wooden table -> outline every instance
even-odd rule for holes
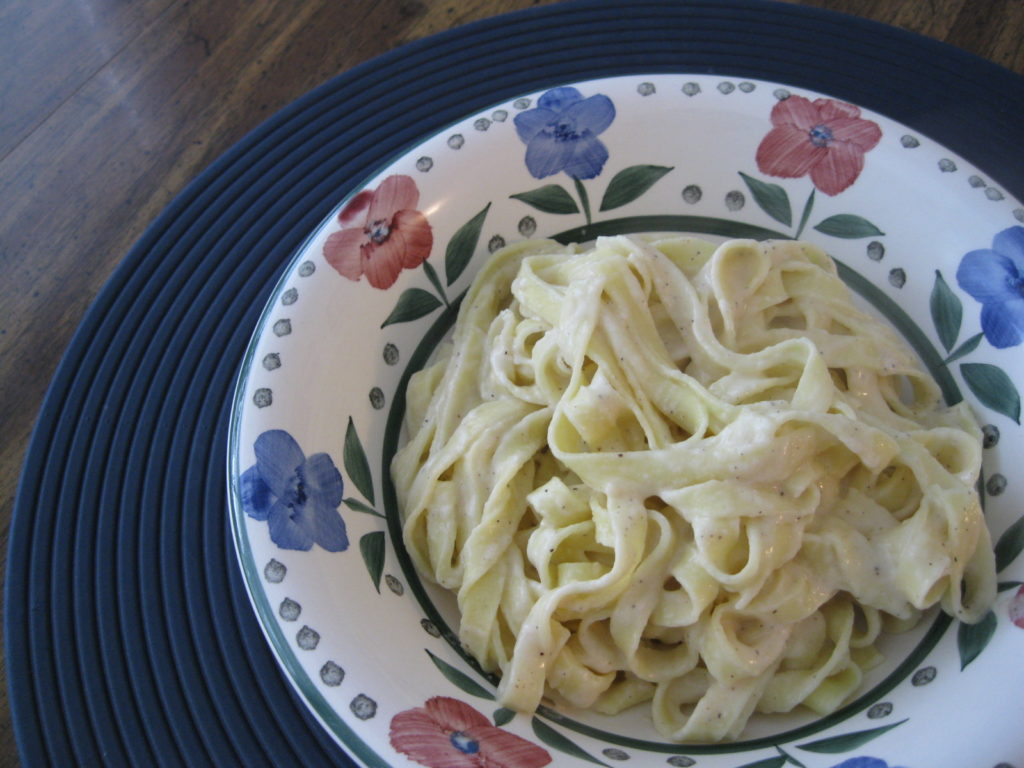
[[[280,108],[332,76],[406,42],[474,20],[555,0],[213,0],[93,0],[7,0],[0,8],[0,392],[0,545],[4,554],[21,463],[38,410],[61,355],[90,302],[142,231],[187,183],[240,138]],[[950,43],[1024,75],[1024,3],[1013,0],[797,0],[803,4],[845,12],[892,24]],[[5,696],[0,702],[0,768],[19,764]]]

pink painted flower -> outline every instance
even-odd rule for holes
[[[856,106],[830,99],[817,99],[813,102],[801,96],[791,96],[775,104],[771,115],[772,129],[761,142],[756,154],[757,167],[765,174],[786,178],[797,178],[809,174],[816,188],[829,195],[836,195],[852,185],[863,169],[865,153],[875,147],[881,139],[881,130],[877,124],[860,117],[860,110]]]
[[[1009,605],[1009,619],[1018,627],[1024,629],[1024,586],[1019,588],[1016,594],[1012,599]]]
[[[401,712],[392,719],[390,727],[390,740],[393,747],[413,760],[430,768],[539,768],[551,763],[551,757],[545,750],[507,731],[492,725],[486,717],[468,705],[456,699],[438,696],[428,700],[422,708],[415,708]]]
[[[343,228],[328,237],[323,250],[325,259],[338,273],[351,280],[359,280],[364,274],[372,287],[386,289],[394,284],[402,270],[419,266],[429,256],[433,242],[432,230],[425,216],[416,209],[419,193],[415,183],[408,175],[393,175],[384,179],[376,190],[364,190],[353,197],[337,216]]]

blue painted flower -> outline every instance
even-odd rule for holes
[[[833,768],[890,768],[886,761],[878,758],[870,757],[857,757],[848,759],[832,767]],[[896,766],[892,766],[891,768],[897,768]]]
[[[982,330],[991,344],[999,349],[1019,345],[1024,338],[1024,227],[1014,226],[999,233],[994,237],[992,248],[972,251],[964,255],[956,275],[959,286],[982,304],[981,317]]]
[[[343,479],[327,453],[318,453],[307,458],[294,438],[284,430],[270,430],[259,435],[254,444],[256,464],[244,472],[240,479],[240,493],[244,510],[251,518],[268,521],[271,539],[282,549],[310,550],[314,543],[331,552],[346,550],[349,543],[344,522],[337,509],[343,497]]]
[[[590,179],[600,174],[608,157],[608,150],[597,136],[609,127],[615,116],[615,106],[607,96],[599,94],[586,98],[574,87],[557,87],[539,97],[536,108],[519,113],[514,120],[518,136],[527,145],[526,166],[535,178],[543,178],[563,171],[576,179]]]

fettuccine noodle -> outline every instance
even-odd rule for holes
[[[680,236],[601,237],[590,249],[537,240],[509,246],[490,258],[465,297],[451,342],[408,384],[407,441],[391,465],[404,522],[404,543],[419,572],[458,596],[461,641],[485,669],[500,673],[499,700],[505,706],[530,713],[544,697],[609,714],[648,701],[658,731],[676,742],[736,739],[753,713],[785,713],[801,705],[824,715],[847,701],[880,656],[874,645],[884,631],[910,628],[934,604],[966,623],[980,620],[995,595],[994,556],[975,488],[981,465],[981,433],[966,405],[942,408],[938,388],[903,341],[886,325],[856,309],[830,258],[813,246],[801,242],[735,240],[718,245]]]

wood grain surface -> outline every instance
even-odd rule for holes
[[[0,431],[0,550],[6,555],[8,530],[22,459],[48,383],[82,315],[112,271],[146,227],[183,187],[247,132],[299,96],[333,76],[404,43],[479,19],[554,0],[175,0],[4,0],[0,5]],[[1024,3],[1019,0],[799,0],[801,4],[843,12],[891,24],[941,40],[1024,74]],[[0,694],[0,768],[19,764],[7,703],[5,673]]]

